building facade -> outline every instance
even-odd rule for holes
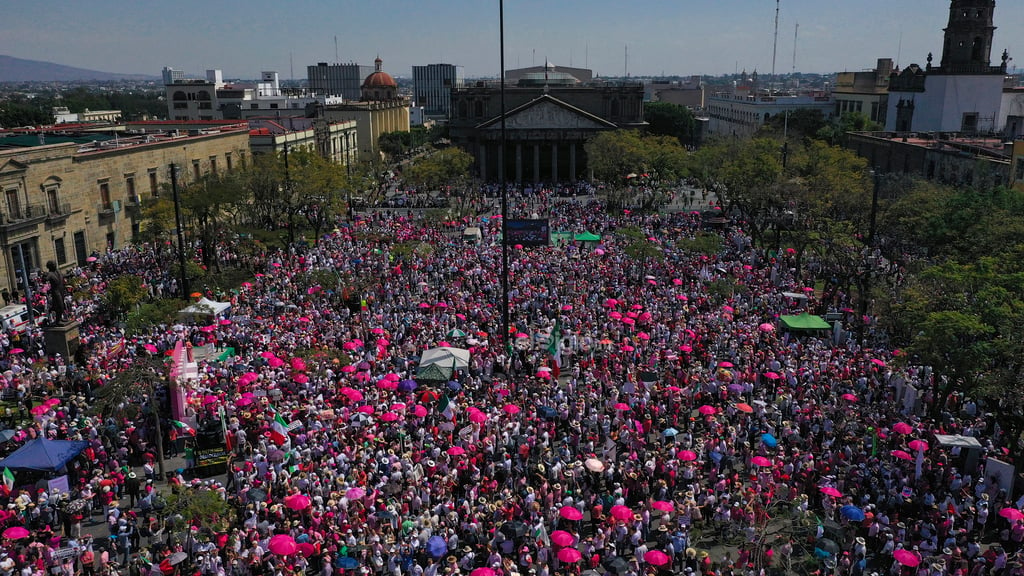
[[[360,100],[362,81],[375,71],[369,66],[361,66],[355,63],[341,63],[329,64],[325,62],[321,62],[314,65],[307,66],[307,80],[311,91],[317,94],[340,97],[347,101],[355,101]]]
[[[842,72],[838,74],[832,93],[835,104],[835,113],[838,117],[849,112],[862,113],[873,122],[885,126],[888,109],[888,89],[890,77],[894,68],[892,58],[879,58],[875,70],[858,72]]]
[[[902,132],[960,132],[964,133],[995,132],[1002,130],[1000,109],[1009,54],[1004,51],[1000,65],[991,65],[991,50],[995,28],[994,23],[995,0],[951,0],[948,23],[944,31],[943,50],[939,66],[933,66],[933,54],[928,54],[926,68],[913,63],[903,70],[892,74],[890,79],[886,130]]]
[[[307,147],[317,150],[322,157],[338,164],[349,165],[357,160],[359,152],[356,121],[329,122],[325,119],[289,118],[250,118],[248,122],[250,129],[250,147],[253,155],[282,152],[286,148]]]
[[[751,137],[773,117],[799,110],[818,110],[828,122],[834,117],[835,105],[830,95],[823,93],[814,93],[797,95],[760,93],[752,91],[714,93],[707,99],[708,131],[710,135],[739,137],[744,138]]]
[[[587,176],[586,141],[600,132],[625,128],[643,129],[646,125],[643,115],[644,85],[637,83],[596,87],[583,85],[568,72],[549,66],[534,72],[522,74],[516,86],[506,86],[506,106],[505,121],[508,137],[504,155],[501,154],[501,111],[500,85],[480,85],[453,91],[450,136],[453,142],[474,156],[479,177],[485,180],[498,180],[502,171],[509,182],[544,182],[573,181]]]
[[[705,105],[705,86],[700,76],[694,76],[682,81],[654,81],[645,85],[645,99],[654,102],[664,102],[687,107],[691,109],[703,109]]]
[[[279,74],[274,71],[263,71],[259,82],[224,83],[221,70],[208,70],[206,80],[184,79],[165,86],[166,97],[168,105],[168,118],[177,121],[236,119],[270,115],[281,117],[292,116],[313,116],[317,107],[342,101],[340,97],[330,97],[322,94],[308,93],[293,94],[283,91],[280,86]]]
[[[179,184],[184,185],[206,174],[232,170],[245,164],[249,151],[249,132],[247,124],[201,123],[169,132],[139,123],[129,135],[104,132],[65,133],[55,129],[0,136],[0,189],[4,197],[0,204],[0,286],[16,289],[15,271],[20,258],[24,256],[26,269],[39,270],[51,259],[62,269],[85,265],[90,254],[122,247],[138,231],[141,217],[140,206],[144,198],[161,194],[170,177],[169,166],[178,166]],[[48,144],[32,144],[43,131]]]
[[[379,138],[381,134],[400,131],[410,131],[409,102],[398,94],[397,82],[387,73],[383,71],[381,58],[376,58],[375,63],[375,71],[364,79],[361,89],[360,101],[326,105],[319,110],[318,115],[330,122],[341,122],[354,121],[356,125],[360,159],[367,160],[380,159]]]
[[[1012,145],[1011,154],[1012,158],[1011,162],[1010,181],[1010,185],[1015,189],[1024,193],[1024,140],[1016,140]]]
[[[464,67],[450,64],[430,64],[423,66],[413,66],[412,71],[414,88],[413,95],[414,105],[424,107],[426,116],[433,119],[446,120],[451,116],[451,93],[453,89],[460,89],[464,87]]]
[[[973,186],[983,189],[1012,184],[1011,155],[1012,145],[1005,144],[1001,138],[970,136],[960,136],[955,134],[925,133],[911,135],[889,132],[847,133],[846,147],[866,159],[872,167],[883,173],[898,173],[916,176],[954,186]]]

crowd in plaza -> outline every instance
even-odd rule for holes
[[[15,391],[31,414],[12,440],[14,447],[36,437],[87,441],[89,446],[71,466],[68,495],[7,481],[0,491],[4,542],[0,576],[103,574],[118,570],[150,575],[387,574],[489,576],[576,574],[801,574],[971,576],[1024,574],[1020,556],[1024,525],[1020,505],[984,467],[988,457],[1004,459],[1009,439],[969,398],[931,398],[928,370],[903,361],[898,352],[831,332],[785,331],[778,318],[823,307],[838,312],[847,328],[863,321],[843,294],[824,304],[812,278],[796,275],[795,255],[754,248],[738,221],[710,229],[700,213],[609,213],[591,188],[532,190],[511,193],[510,215],[549,217],[551,229],[593,233],[602,239],[535,248],[509,247],[510,348],[503,345],[501,219],[491,211],[456,221],[453,227],[481,226],[483,241],[474,244],[401,210],[368,213],[309,244],[242,257],[225,245],[218,257],[253,274],[235,293],[203,295],[231,303],[231,315],[206,322],[154,326],[146,333],[127,336],[98,315],[105,284],[120,274],[140,275],[153,296],[173,294],[178,287],[164,256],[142,246],[97,255],[69,281],[90,296],[69,302],[68,314],[81,323],[82,352],[75,358],[47,357],[39,337],[0,338],[1,386]],[[185,419],[198,429],[223,426],[229,458],[226,477],[192,479],[187,468],[159,478],[152,420],[94,416],[96,391],[137,360],[164,357],[179,343],[233,348],[233,355],[200,361],[197,378],[184,382]],[[181,519],[193,529],[176,530],[162,514],[170,491],[220,493],[236,513],[222,526],[200,518]],[[467,349],[469,365],[452,364],[444,380],[417,379],[418,357],[438,345]],[[971,436],[982,444],[977,459],[936,442],[935,434]],[[658,255],[637,259],[617,230],[636,226]],[[683,241],[700,233],[720,235],[722,250],[714,255],[687,251]],[[317,270],[360,285],[354,307],[343,286],[309,285]],[[190,433],[167,423],[162,444],[171,455]],[[125,399],[168,411],[173,393],[159,390],[155,398]],[[907,386],[922,390],[916,402],[904,402]],[[938,420],[926,417],[934,401],[942,404]]]

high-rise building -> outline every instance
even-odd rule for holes
[[[360,100],[362,80],[375,71],[369,66],[361,66],[355,63],[340,63],[330,64],[323,62],[314,65],[307,66],[307,78],[310,90],[317,94],[328,96],[339,96],[347,100]]]
[[[423,66],[413,66],[414,100],[415,104],[424,108],[427,116],[446,119],[450,118],[451,112],[451,90],[464,88],[464,67],[450,64],[430,64]]]
[[[178,70],[168,67],[164,67],[162,70],[163,83],[166,85],[185,80],[185,74],[182,70]]]

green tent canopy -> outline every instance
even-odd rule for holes
[[[583,232],[574,236],[575,241],[596,242],[601,240],[601,236],[588,232]]]
[[[784,315],[780,316],[780,321],[784,329],[809,331],[816,330],[829,330],[833,327],[820,316],[805,313],[798,315]]]

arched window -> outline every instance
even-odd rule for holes
[[[203,101],[207,101],[211,100],[211,97],[209,92],[205,90],[200,90],[197,94],[197,100]]]
[[[176,91],[173,95],[172,100],[177,101],[183,101],[187,100],[187,97],[184,91]]]

